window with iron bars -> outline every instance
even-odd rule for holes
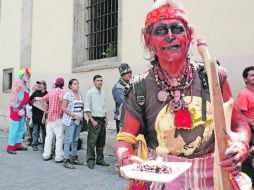
[[[3,93],[10,93],[11,91],[13,79],[13,68],[9,68],[7,69],[3,69],[3,87],[2,89]]]
[[[88,13],[88,18],[86,21],[88,25],[88,33],[86,34],[87,38],[87,56],[88,60],[93,60],[117,56],[117,44],[118,14],[118,0],[88,0],[89,2],[87,7]]]

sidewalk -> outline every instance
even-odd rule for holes
[[[65,169],[62,163],[56,164],[53,160],[47,161],[42,161],[42,151],[40,146],[37,152],[32,151],[31,147],[28,147],[28,151],[24,152],[17,152],[17,155],[11,155],[6,153],[5,149],[6,149],[8,135],[0,130],[0,164],[1,162],[0,171],[0,190],[42,190],[40,189],[48,190],[69,190],[67,189],[76,190],[101,190],[99,189],[108,190],[123,190],[126,186],[128,182],[119,176],[114,168],[115,158],[112,156],[106,156],[105,161],[111,164],[109,167],[97,166],[92,170],[85,165],[81,166],[76,166],[76,170]],[[85,158],[85,151],[80,149],[79,154],[82,160]]]

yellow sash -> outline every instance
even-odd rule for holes
[[[145,139],[143,134],[139,134],[138,136],[135,136],[129,133],[125,132],[119,132],[117,135],[117,140],[121,141],[125,141],[131,144],[136,145],[136,148],[138,148],[138,155],[141,159],[146,160],[147,158],[148,151]]]

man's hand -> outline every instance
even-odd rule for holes
[[[124,157],[119,159],[119,163],[120,167],[127,165],[133,164],[135,163],[140,164],[144,162],[142,159],[137,156],[133,155],[129,155],[131,156],[124,156]]]
[[[21,116],[23,116],[25,113],[26,112],[22,109],[18,111],[18,115]]]
[[[74,117],[74,119],[80,121],[81,119],[81,117],[75,114]]]
[[[46,120],[45,116],[43,114],[42,122],[41,120],[42,124],[45,124]]]
[[[241,171],[241,167],[244,160],[248,157],[249,153],[249,151],[244,142],[240,141],[236,142],[232,142],[227,149],[226,148],[225,154],[220,164],[224,171],[231,172],[232,172],[233,175],[237,175]]]
[[[105,126],[109,125],[108,124],[108,120],[106,116],[105,118]]]
[[[98,127],[98,122],[96,120],[92,119],[91,122],[94,128],[97,129]]]

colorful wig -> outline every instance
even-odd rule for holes
[[[22,79],[23,75],[25,74],[29,76],[30,77],[31,77],[31,73],[30,69],[26,68],[25,69],[21,69],[18,74],[18,78],[21,79]]]

